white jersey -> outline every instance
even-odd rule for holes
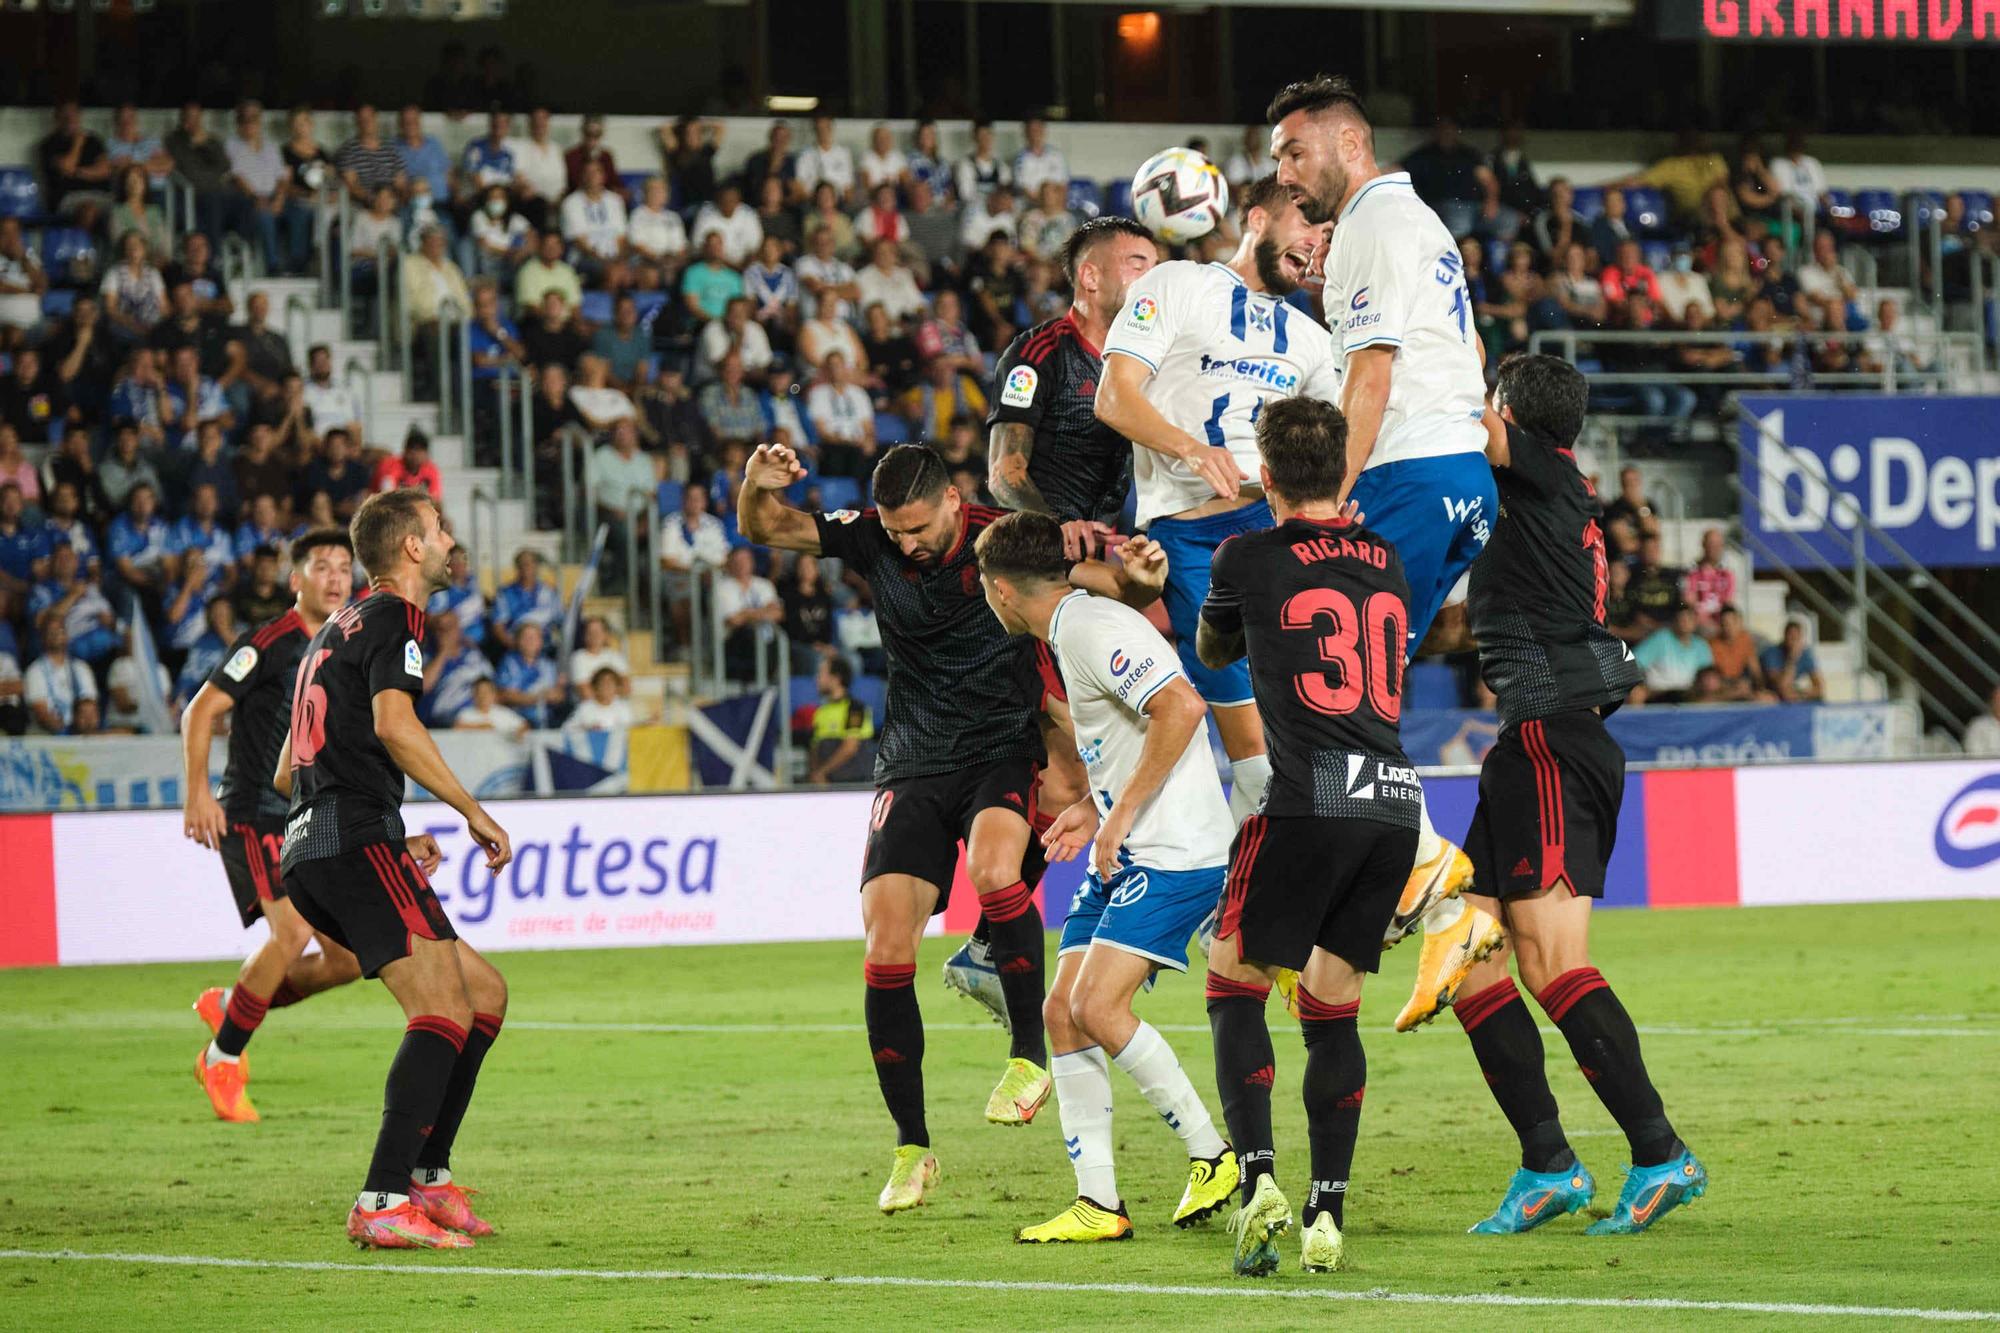
[[[1168,422],[1215,446],[1227,447],[1248,477],[1259,476],[1254,424],[1265,401],[1301,395],[1339,402],[1339,370],[1326,330],[1309,316],[1266,293],[1251,291],[1236,273],[1224,265],[1176,261],[1156,266],[1130,287],[1126,303],[1106,339],[1105,355],[1122,354],[1138,359],[1154,372],[1144,388],[1145,397]],[[1152,519],[1179,514],[1216,497],[1212,487],[1187,465],[1150,448],[1134,445],[1134,475],[1137,486],[1137,526],[1144,528]]]
[[[1143,711],[1146,701],[1170,681],[1185,678],[1177,655],[1143,615],[1120,602],[1077,591],[1064,598],[1051,620],[1050,639],[1067,690],[1074,735],[1100,817],[1106,816],[1140,760],[1149,723]],[[1133,865],[1160,870],[1190,870],[1226,865],[1234,827],[1211,751],[1205,718],[1156,795],[1139,812],[1124,848]]]
[[[1326,268],[1325,310],[1334,327],[1343,371],[1354,351],[1373,346],[1395,346],[1390,390],[1381,428],[1366,467],[1404,460],[1484,451],[1484,376],[1477,346],[1478,337],[1458,246],[1435,212],[1416,195],[1406,172],[1375,177],[1347,204],[1335,226]]]

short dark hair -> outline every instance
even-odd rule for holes
[[[1260,208],[1275,213],[1293,201],[1288,188],[1279,184],[1275,174],[1268,174],[1247,183],[1238,190],[1236,198],[1239,222],[1247,223],[1251,210]]]
[[[1270,474],[1272,488],[1293,505],[1337,498],[1346,475],[1347,423],[1335,405],[1314,398],[1296,397],[1268,401],[1259,415],[1255,430],[1260,458]]]
[[[990,576],[1044,582],[1066,581],[1068,567],[1064,552],[1061,525],[1051,516],[1033,510],[1006,513],[983,531],[975,543],[975,555],[981,573]]]
[[[1571,448],[1580,434],[1587,410],[1588,388],[1584,375],[1566,360],[1543,354],[1513,353],[1503,359],[1497,369],[1496,404],[1509,408],[1515,424],[1559,448]]]
[[[337,548],[347,551],[352,557],[355,548],[353,539],[348,532],[335,528],[321,528],[308,531],[292,541],[289,548],[289,560],[294,565],[305,565],[313,551],[324,548]],[[260,546],[256,553],[261,556],[267,552],[276,555],[276,551],[272,548]]]
[[[824,663],[825,669],[838,681],[844,689],[851,688],[854,677],[854,668],[845,656],[836,654],[827,658]]]
[[[350,523],[351,551],[372,577],[388,574],[402,541],[423,533],[422,513],[426,508],[435,509],[435,503],[426,491],[413,487],[371,494],[360,506]]]
[[[1287,84],[1274,96],[1267,109],[1265,121],[1274,126],[1294,112],[1303,111],[1312,114],[1334,109],[1343,109],[1366,124],[1368,120],[1366,109],[1351,80],[1343,76],[1334,76],[1321,73],[1309,79]]]
[[[873,472],[872,485],[875,503],[880,508],[896,508],[918,500],[933,500],[940,497],[949,484],[949,473],[941,456],[929,445],[912,443],[895,446],[885,452]]]
[[[1074,287],[1079,265],[1087,252],[1100,242],[1109,240],[1119,235],[1128,235],[1152,241],[1152,233],[1131,217],[1106,214],[1086,221],[1069,235],[1064,244],[1061,258],[1062,268],[1068,282]]]

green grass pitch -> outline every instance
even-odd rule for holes
[[[980,1112],[1005,1055],[1001,1034],[936,981],[948,943],[927,941],[920,964],[932,1136],[945,1173],[930,1207],[889,1219],[873,1208],[893,1144],[861,1037],[858,943],[502,955],[514,999],[455,1156],[500,1234],[467,1253],[359,1255],[340,1223],[363,1172],[400,1023],[387,993],[370,982],[272,1014],[251,1048],[259,1126],[216,1123],[190,1073],[203,1033],[188,1007],[199,987],[230,980],[227,964],[0,972],[0,1328],[436,1328],[918,1327],[1438,1327],[1500,1317],[1538,1328],[1856,1326],[1878,1322],[1826,1306],[2000,1312],[2000,965],[2000,903],[1604,913],[1596,921],[1596,959],[1636,1019],[1671,1118],[1711,1169],[1711,1193],[1639,1238],[1586,1239],[1576,1217],[1521,1238],[1467,1238],[1515,1166],[1512,1141],[1452,1020],[1400,1037],[1387,1026],[1406,995],[1416,949],[1392,953],[1363,1003],[1370,1089],[1348,1207],[1351,1273],[1306,1278],[1290,1237],[1278,1277],[1248,1284],[1229,1277],[1224,1232],[1170,1228],[1185,1159],[1127,1080],[1117,1075],[1119,1178],[1139,1234],[1131,1244],[1074,1249],[1016,1247],[1012,1229],[1051,1215],[1073,1195],[1053,1101],[1025,1131],[986,1126]],[[1606,1209],[1617,1194],[1625,1144],[1547,1028],[1552,1084]],[[1167,977],[1139,1007],[1161,1026],[1216,1110],[1199,978]],[[1305,1168],[1298,1037],[1274,1002],[1280,1181],[1298,1204]],[[53,1250],[334,1264],[338,1268],[229,1268],[48,1258]],[[1076,1284],[1082,1290],[730,1280],[734,1273]],[[1314,1298],[1313,1292],[1499,1296],[1553,1302],[1516,1310]],[[1564,1303],[1638,1298],[1732,1303],[1728,1308],[1612,1308]],[[550,1269],[618,1270],[624,1278],[550,1275]],[[1760,1312],[1744,1302],[1820,1307]]]

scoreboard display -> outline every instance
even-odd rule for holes
[[[2000,0],[1654,0],[1654,13],[1658,35],[1665,39],[1768,43],[1837,43],[1847,45],[1989,45],[2000,49]]]

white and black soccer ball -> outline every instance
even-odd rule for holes
[[[1158,152],[1143,163],[1132,181],[1132,204],[1138,220],[1158,237],[1176,245],[1204,237],[1220,223],[1230,206],[1226,178],[1204,154],[1191,148],[1175,147]]]

